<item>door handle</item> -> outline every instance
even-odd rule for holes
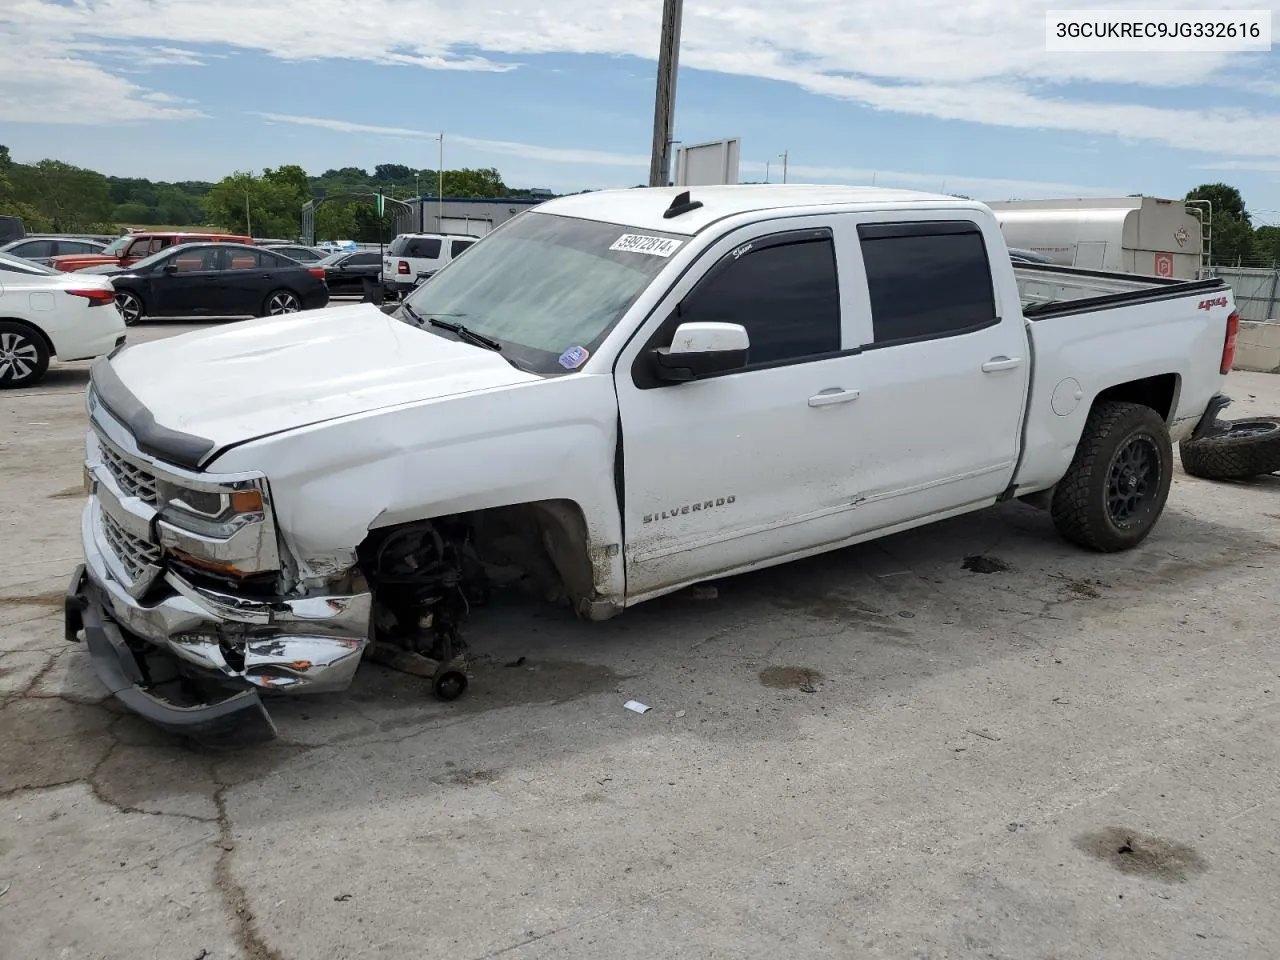
[[[1012,369],[1019,367],[1023,362],[1023,358],[1011,358],[1010,357],[996,357],[982,364],[981,368],[984,373],[989,373]]]
[[[808,406],[813,407],[820,407],[830,405],[846,403],[856,400],[860,394],[860,390],[851,390],[840,388],[827,388],[808,399]]]

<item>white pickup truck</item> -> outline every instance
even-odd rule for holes
[[[1011,263],[993,214],[978,202],[894,190],[794,185],[615,190],[553,200],[501,226],[389,313],[364,304],[238,323],[127,348],[95,364],[87,397],[89,500],[83,515],[84,562],[67,594],[67,639],[85,638],[101,680],[126,704],[166,728],[209,737],[275,735],[258,694],[332,691],[347,686],[364,656],[392,649],[440,663],[435,692],[447,700],[461,692],[456,625],[491,586],[519,576],[594,621],[691,584],[800,558],[1022,497],[1044,505],[1065,539],[1098,552],[1133,548],[1154,528],[1171,487],[1172,441],[1213,430],[1238,323],[1230,290],[1219,280],[1180,282]]]

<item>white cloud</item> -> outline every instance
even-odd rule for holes
[[[849,167],[794,164],[788,167],[792,181],[814,181],[889,184],[936,191],[964,192],[992,199],[1022,195],[1051,196],[1106,196],[1124,192],[1119,189],[1067,183],[979,177],[942,173],[924,173]],[[647,172],[649,158],[644,156],[574,148],[554,148],[538,145],[446,134],[446,145],[461,145],[476,153],[512,156],[528,161],[627,168],[634,170],[640,180]],[[393,138],[435,140],[437,134],[412,128],[367,124],[337,119],[263,113],[258,115],[269,122],[313,127],[346,134],[363,134]],[[741,177],[761,177],[768,169],[764,162],[744,161],[740,165]],[[767,166],[775,179],[782,171],[779,163]],[[559,180],[541,180],[537,185],[564,186]]]
[[[555,163],[648,168],[649,158],[645,156],[621,154],[590,149],[560,148],[470,137],[464,135],[446,134],[445,145],[461,145],[481,153],[521,157],[525,159]],[[265,113],[260,113],[261,117],[271,122],[315,127],[343,133],[360,133],[402,138],[436,139],[436,133],[408,128],[365,124],[335,119]]]
[[[891,185],[937,192],[961,192],[984,199],[1005,199],[1017,196],[1053,197],[1058,196],[1113,196],[1125,192],[1119,188],[1046,181],[980,177],[943,173],[924,173],[837,166],[817,166],[790,164],[788,170],[790,182],[812,181]],[[742,177],[766,173],[766,163],[743,161],[740,165]],[[781,163],[773,162],[767,166],[772,181],[777,182],[781,172]]]
[[[1280,162],[1257,161],[1251,160],[1233,160],[1194,166],[1192,169],[1226,171],[1249,171],[1271,173],[1280,173]]]
[[[149,90],[80,56],[55,50],[46,44],[8,45],[0,59],[0,120],[11,122],[44,123],[71,123],[90,126],[133,121],[190,119],[203,115],[199,109],[165,93]]]
[[[1234,106],[1235,86],[1258,94],[1272,80],[1265,54],[1048,54],[1044,49],[1046,10],[1062,5],[1054,0],[966,0],[787,0],[701,0],[685,8],[682,66],[788,82],[815,93],[900,113],[1004,127],[1084,132],[1232,156],[1280,157],[1280,115]],[[9,0],[0,11],[0,30],[18,38],[18,48],[37,43],[66,51],[79,42],[160,44],[199,59],[198,49],[214,44],[256,51],[285,60],[348,59],[416,65],[432,69],[504,71],[518,68],[509,58],[550,53],[629,55],[652,60],[656,52],[661,0],[605,5],[579,0],[291,0],[163,0],[80,0],[70,5],[54,0]],[[1159,107],[1143,102],[1153,91],[1194,87],[1222,97],[1219,108]],[[0,119],[12,119],[11,70],[0,68]],[[47,119],[61,115],[65,89],[62,85],[41,104]],[[1203,8],[1201,0],[1162,0],[1161,8]],[[1112,0],[1074,0],[1070,7],[1108,9]],[[134,89],[117,112],[147,107]],[[151,57],[167,55],[157,46]]]

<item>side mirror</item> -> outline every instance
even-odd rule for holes
[[[710,375],[743,368],[748,363],[749,339],[746,329],[738,324],[711,322],[688,322],[680,325],[674,333],[671,346],[658,348],[652,352],[656,376],[661,380],[672,382],[688,382]]]
[[[177,264],[172,262],[166,264],[163,268],[162,272],[167,275],[173,275],[177,273],[179,269]]]

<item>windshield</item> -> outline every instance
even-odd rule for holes
[[[454,260],[407,297],[405,304],[425,320],[435,317],[463,325],[471,331],[501,342],[504,355],[539,373],[564,373],[580,366],[663,267],[684,238],[664,236],[627,227],[530,211],[517,217],[474,245],[464,257]],[[416,322],[403,307],[396,315],[407,322]]]
[[[104,248],[100,253],[105,255],[114,256],[120,256],[133,238],[130,234],[117,239]]]

